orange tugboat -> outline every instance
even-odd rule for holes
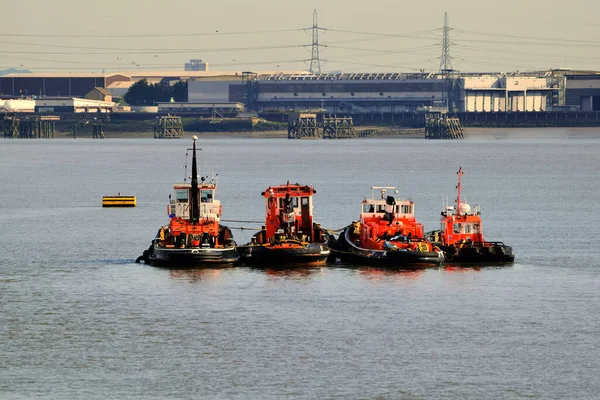
[[[171,198],[168,206],[169,224],[160,228],[150,247],[135,262],[143,261],[147,264],[177,268],[221,264],[225,265],[235,263],[239,258],[230,229],[220,224],[222,209],[220,202],[215,197],[217,182],[215,178],[206,183],[203,176],[198,183],[198,174],[196,158],[196,135],[194,138],[192,153],[192,170],[191,183],[179,183],[174,185],[174,198]]]
[[[317,223],[313,222],[313,207],[312,196],[317,192],[312,186],[296,184],[292,184],[288,181],[285,185],[268,187],[261,195],[266,199],[266,222],[262,229],[252,237],[251,243],[238,247],[242,259],[249,263],[260,265],[275,265],[279,266],[294,265],[317,265],[324,264],[331,253],[326,243],[325,231]]]
[[[444,251],[447,262],[473,262],[477,263],[486,262],[492,263],[513,262],[515,257],[512,247],[508,246],[501,242],[489,242],[484,240],[482,228],[481,213],[477,205],[472,210],[469,204],[462,202],[461,195],[462,167],[458,172],[457,196],[455,206],[446,206],[441,213],[441,230],[428,233],[428,237],[439,247]]]
[[[332,249],[335,255],[345,262],[362,265],[370,265],[400,268],[414,268],[440,265],[444,260],[443,252],[424,237],[422,224],[417,222],[414,213],[414,202],[410,200],[397,199],[387,194],[387,190],[395,190],[395,187],[381,187],[375,186],[370,189],[380,191],[380,198],[371,197],[363,199],[360,220],[355,222],[343,229],[337,240],[332,239]]]

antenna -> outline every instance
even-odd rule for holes
[[[451,27],[450,29],[449,22],[448,14],[447,11],[444,15],[444,24],[442,30],[443,34],[442,45],[442,54],[440,60],[440,71],[442,72],[447,71],[452,69],[452,64],[451,62],[452,58],[450,54],[450,34]]]
[[[313,14],[312,37],[312,47],[310,68],[310,72],[316,74],[321,74],[321,62],[319,56],[319,30],[323,28],[318,28],[318,18],[317,11],[315,8]]]

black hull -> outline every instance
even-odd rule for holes
[[[236,249],[232,247],[228,248],[191,248],[179,249],[158,247],[153,244],[148,251],[147,257],[143,260],[148,264],[155,266],[174,268],[192,268],[205,267],[230,266],[239,260],[239,256]]]
[[[348,228],[345,228],[338,238],[331,246],[333,254],[343,262],[357,265],[404,269],[424,268],[428,267],[437,266],[444,262],[443,256],[437,252],[431,252],[409,251],[396,250],[388,251],[367,249],[359,247],[349,238]]]
[[[477,246],[458,248],[460,247],[439,245],[438,246],[445,254],[447,261],[453,263],[509,263],[514,262],[515,256],[511,246],[509,246],[502,244],[496,244],[491,246]]]
[[[242,246],[238,248],[240,253],[241,261],[249,264],[263,266],[305,266],[325,264],[330,254],[329,248],[323,244],[313,243],[302,247],[292,247],[288,248],[255,245]]]

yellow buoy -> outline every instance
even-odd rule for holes
[[[102,207],[136,207],[136,196],[121,196],[120,194],[115,196],[103,196],[102,201]]]

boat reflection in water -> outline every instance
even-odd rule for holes
[[[307,279],[325,271],[326,267],[318,267],[302,265],[267,266],[259,266],[253,265],[251,269],[261,271],[269,278],[281,278],[297,280]]]
[[[365,267],[359,267],[358,271],[360,275],[365,277],[370,280],[380,280],[394,278],[392,279],[412,280],[416,280],[423,276],[425,271],[424,269],[410,269],[404,270],[383,268]]]
[[[227,268],[210,269],[208,268],[186,269],[181,269],[163,268],[168,269],[169,277],[173,279],[193,282],[204,281],[219,280],[222,276],[222,271]]]

